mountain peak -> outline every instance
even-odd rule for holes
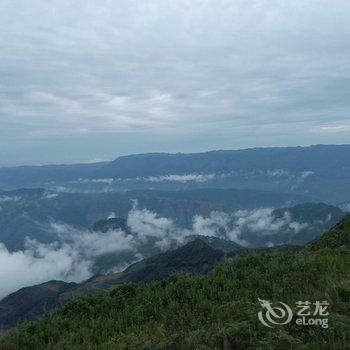
[[[122,218],[110,218],[108,219],[103,219],[98,221],[92,226],[91,230],[97,232],[101,232],[106,233],[106,232],[119,229],[124,231],[128,231],[127,223],[126,219]]]

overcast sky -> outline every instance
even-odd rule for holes
[[[259,0],[69,0],[0,0],[0,165],[58,163],[112,159],[120,155],[155,151],[178,152],[192,152],[216,149],[232,149],[259,146],[306,145],[318,143],[350,143],[350,1],[346,0]]]

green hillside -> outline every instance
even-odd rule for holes
[[[103,295],[78,298],[51,314],[46,315],[33,324],[24,325],[0,338],[0,349],[203,349],[347,349],[350,342],[350,258],[348,242],[350,221],[348,217],[321,238],[310,244],[309,248],[299,253],[284,252],[266,253],[253,253],[246,256],[236,256],[219,264],[208,276],[173,276],[163,281],[149,283],[145,285],[125,284]],[[330,303],[329,328],[325,329],[317,326],[298,326],[292,322],[288,325],[278,326],[272,329],[263,326],[258,319],[257,314],[261,309],[257,298],[274,301],[283,301],[295,310],[297,301],[321,301],[326,300]]]
[[[75,289],[78,285],[74,283],[67,283],[60,281],[51,281],[35,286],[23,288],[11,295],[0,301],[0,329],[7,326],[16,324],[26,319],[27,320],[33,319],[50,309],[59,305],[60,301],[59,296],[62,294]]]
[[[350,249],[350,216],[348,216],[326,233],[323,235],[317,238],[307,246],[307,250],[315,250],[327,248],[339,248]]]

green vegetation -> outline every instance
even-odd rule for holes
[[[324,248],[334,248],[341,247],[345,249],[350,249],[350,216],[343,220],[323,235],[319,237],[306,247],[306,249],[311,250],[316,250]]]
[[[236,256],[229,260],[220,263],[208,276],[173,276],[163,281],[148,283],[147,285],[125,284],[103,295],[81,297],[67,304],[54,313],[47,314],[34,323],[23,325],[0,338],[0,349],[138,349],[331,349],[347,349],[350,342],[350,257],[348,244],[350,235],[350,219],[348,218],[320,239],[310,245],[308,249],[296,254],[289,252],[263,253],[255,253],[245,256]],[[313,326],[298,326],[293,323],[271,329],[261,325],[256,315],[260,309],[258,298],[275,301],[282,301],[294,308],[297,301],[307,301],[326,300],[330,302],[329,329]],[[332,244],[327,243],[331,236]]]

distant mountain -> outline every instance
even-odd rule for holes
[[[264,148],[257,148],[238,150],[224,150],[201,153],[185,154],[181,153],[173,154],[159,153],[143,154],[120,157],[115,160],[104,165],[95,171],[95,176],[102,178],[125,178],[155,176],[174,174],[186,174],[197,173],[204,174],[220,172],[225,173],[232,171],[262,170],[281,169],[294,172],[309,170],[310,171],[325,171],[329,172],[332,167],[350,170],[350,145],[316,145],[318,146],[304,147]]]
[[[210,271],[219,261],[223,259],[225,254],[221,251],[212,248],[199,238],[198,238],[175,250],[166,252],[144,260],[132,265],[123,272],[115,274],[94,277],[81,284],[67,283],[60,281],[51,281],[36,286],[24,288],[8,296],[0,302],[0,329],[12,326],[25,319],[29,320],[37,317],[46,311],[58,306],[76,296],[89,293],[98,293],[110,290],[117,285],[128,282],[144,282],[160,280],[173,275],[200,274],[204,274]]]
[[[49,243],[57,240],[57,233],[51,228],[51,223],[67,224],[81,230],[88,230],[94,225],[93,230],[100,231],[116,228],[127,229],[125,220],[133,205],[132,200],[137,200],[139,209],[148,209],[162,217],[171,218],[179,228],[191,228],[193,217],[197,215],[207,217],[214,211],[230,214],[238,210],[251,210],[259,208],[273,208],[284,207],[271,212],[272,223],[278,223],[279,230],[272,232],[264,232],[263,227],[252,232],[243,227],[241,236],[254,247],[281,244],[305,243],[313,239],[320,233],[328,229],[345,215],[340,209],[324,204],[313,203],[297,205],[308,200],[305,196],[283,194],[265,191],[226,189],[202,189],[183,191],[132,191],[121,193],[101,193],[89,194],[67,193],[58,193],[41,189],[37,190],[30,190],[2,191],[0,195],[0,242],[4,243],[10,251],[20,250],[24,248],[26,237],[37,240],[43,243]],[[113,213],[117,213],[120,218],[105,220]],[[109,265],[102,261],[98,266]],[[144,250],[142,254],[150,255]],[[158,251],[150,251],[152,255]]]
[[[307,195],[316,199],[334,204],[349,200],[350,196],[350,145],[319,145],[308,147],[259,148],[240,150],[215,151],[202,153],[186,154],[180,153],[174,154],[156,153],[135,155],[120,157],[113,161],[104,163],[33,167],[0,168],[0,189],[15,189],[21,187],[43,187],[49,189],[64,191],[85,192],[121,191],[139,189],[153,189],[172,190],[202,188],[233,188],[263,190]]]
[[[218,250],[225,252],[225,253],[241,251],[245,249],[244,248],[231,240],[223,238],[220,238],[212,236],[194,235],[190,235],[185,238],[186,242],[190,242],[194,240],[199,239],[204,242],[212,248]]]
[[[0,189],[15,189],[23,187],[45,187],[45,185],[56,183],[58,184],[76,180],[82,178],[88,177],[98,169],[108,164],[104,162],[85,164],[61,165],[28,166],[6,167],[0,167]]]
[[[4,243],[10,251],[23,249],[26,236],[44,243],[55,240],[55,235],[49,224],[53,222],[68,224],[81,229],[88,229],[98,221],[106,219],[112,213],[116,213],[120,217],[125,219],[133,206],[133,200],[137,200],[140,209],[146,208],[163,217],[171,218],[181,227],[191,227],[193,216],[198,215],[207,216],[213,211],[232,212],[239,209],[252,209],[262,207],[278,207],[305,202],[309,200],[308,196],[286,194],[263,191],[227,189],[199,189],[184,191],[133,191],[118,193],[99,193],[91,194],[69,193],[59,193],[42,190],[10,191],[0,193],[0,242]],[[96,225],[103,225],[102,222]]]
[[[113,230],[117,230],[119,229],[124,231],[128,233],[130,233],[129,229],[127,225],[127,220],[122,218],[110,218],[106,219],[100,220],[93,224],[92,228],[91,228],[93,231],[106,233],[107,232]]]

